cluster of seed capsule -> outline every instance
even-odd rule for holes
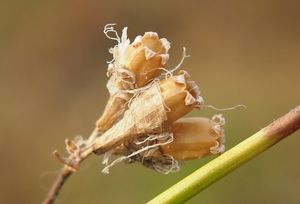
[[[120,38],[111,24],[105,27],[104,32],[109,38],[117,41],[116,45],[108,51],[113,55],[113,60],[108,63],[108,81],[107,86],[110,96],[104,111],[102,115],[96,124],[97,135],[91,145],[95,154],[105,155],[104,163],[108,166],[103,170],[108,173],[108,168],[118,162],[139,162],[146,166],[163,173],[168,173],[179,169],[180,161],[198,159],[211,154],[221,154],[224,150],[224,129],[225,121],[222,115],[214,115],[212,119],[199,117],[182,118],[195,108],[201,108],[203,104],[203,99],[200,95],[199,87],[191,79],[190,75],[179,66],[171,70],[166,69],[166,64],[169,58],[170,43],[166,38],[160,38],[156,32],[147,32],[142,36],[137,36],[131,44],[127,36],[127,28],[125,27]],[[111,154],[120,156],[116,160],[109,164],[108,159]]]

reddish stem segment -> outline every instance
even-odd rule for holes
[[[70,177],[73,172],[66,166],[64,166],[62,170],[59,174],[55,181],[46,198],[43,203],[44,204],[50,204],[54,203],[55,200],[62,188],[67,179]]]
[[[299,129],[300,129],[300,105],[299,105],[288,113],[276,120],[265,128],[265,131],[267,131],[267,135],[270,135],[270,137],[274,137],[274,139],[279,140],[283,139]]]

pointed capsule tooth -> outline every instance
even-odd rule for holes
[[[132,46],[136,47],[141,45],[142,41],[142,36],[140,35],[138,35],[132,43]]]
[[[155,56],[156,54],[154,51],[147,47],[145,47],[145,56],[146,60],[149,60]]]
[[[146,38],[148,37],[151,38],[158,38],[158,34],[155,32],[150,32],[152,31],[148,32],[145,32],[144,36],[142,37]]]
[[[161,64],[164,65],[168,62],[169,58],[169,54],[160,54],[161,60]]]
[[[176,75],[178,76],[174,76],[174,78],[175,82],[181,84],[185,85],[186,83],[186,79],[184,75]]]
[[[165,38],[161,38],[160,40],[166,52],[168,52],[168,51],[171,47],[171,43]]]
[[[197,108],[201,108],[204,103],[204,100],[202,96],[198,96],[196,100],[197,100],[197,105],[196,106]]]
[[[187,106],[195,104],[196,100],[189,92],[186,92],[185,103],[186,107]]]
[[[178,75],[182,75],[186,78],[185,79],[190,81],[191,76],[190,75],[186,70],[180,70],[178,73]]]

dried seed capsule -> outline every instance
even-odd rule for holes
[[[142,36],[137,36],[133,43],[129,46],[127,51],[125,54],[124,64],[123,66],[134,73],[136,77],[136,87],[141,87],[143,86],[152,79],[159,76],[161,73],[162,68],[164,68],[169,58],[168,51],[170,47],[170,43],[164,38],[160,39],[159,38],[156,32],[147,32]]]
[[[212,154],[218,154],[223,152],[225,148],[223,144],[224,140],[224,127],[225,121],[222,115],[216,115],[211,119],[197,117],[193,118],[182,118],[173,123],[171,128],[173,133],[173,142],[162,146],[160,146],[160,151],[164,154],[170,155],[178,160],[184,160],[199,159],[207,155]]]
[[[199,88],[194,81],[191,81],[189,74],[185,71],[181,70],[178,75],[166,78],[160,82],[160,88],[165,105],[168,110],[167,115],[169,124],[191,111],[194,108],[200,108],[203,103],[203,99],[200,95],[200,91]]]
[[[127,37],[127,28],[124,28],[121,39],[119,40],[119,44],[110,50],[114,57],[114,61],[108,66],[108,75],[110,78],[107,84],[107,87],[110,93],[110,97],[101,118],[97,121],[96,125],[100,132],[104,132],[112,126],[115,122],[121,118],[126,108],[126,104],[133,94],[126,90],[131,90],[142,87],[154,78],[159,76],[169,58],[168,51],[170,47],[170,43],[165,38],[159,39],[157,33],[151,32],[147,32],[142,36],[137,36],[132,45]]]
[[[200,107],[203,101],[198,88],[193,81],[190,81],[189,76],[186,71],[181,71],[177,76],[170,76],[167,78],[158,82],[154,82],[150,85],[133,99],[128,109],[124,114],[123,118],[112,127],[104,133],[101,137],[97,138],[94,144],[94,150],[101,154],[114,148],[128,140],[149,134],[160,134],[169,130],[169,124],[178,119],[190,111],[195,107]]]
[[[162,173],[167,174],[171,172],[175,172],[179,170],[181,161],[195,159],[199,159],[207,155],[214,154],[219,154],[223,152],[225,148],[224,145],[224,129],[225,121],[222,115],[215,115],[212,119],[196,117],[198,118],[182,118],[171,124],[170,134],[150,135],[140,138],[139,141],[132,141],[121,145],[114,149],[111,153],[117,155],[126,155],[122,157],[125,162],[138,162],[149,168]],[[108,165],[105,169],[106,171],[109,167]],[[110,164],[111,167],[114,164]],[[139,154],[134,155],[135,153]]]

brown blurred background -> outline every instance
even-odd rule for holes
[[[120,31],[125,26],[129,26],[129,36],[132,40],[137,35],[149,31],[157,31],[161,37],[167,37],[172,44],[168,66],[173,68],[180,60],[182,47],[186,45],[188,54],[192,56],[185,61],[184,66],[200,86],[206,103],[221,107],[228,107],[244,103],[248,108],[222,112],[227,120],[226,132],[228,149],[300,103],[300,1],[213,1],[113,1],[85,1],[81,0],[65,1],[24,1],[12,0],[1,1],[0,10],[0,91],[1,95],[0,118],[1,169],[0,180],[0,203],[41,203],[60,165],[50,154],[56,148],[64,153],[64,139],[73,137],[78,134],[87,136],[104,107],[108,94],[106,88],[106,61],[112,59],[107,49],[115,44],[102,33],[104,25],[108,23],[117,23],[116,28]],[[187,203],[229,203],[233,204],[272,203],[300,203],[300,131],[294,135],[229,175],[192,199]],[[117,165],[111,169],[111,175],[100,174],[101,166],[100,157],[92,156],[70,180],[65,186],[57,203],[128,203],[133,204],[144,203],[214,157],[196,161],[187,162],[180,172],[168,175],[162,175],[139,165]],[[206,109],[189,114],[196,116],[211,116],[219,111]]]

